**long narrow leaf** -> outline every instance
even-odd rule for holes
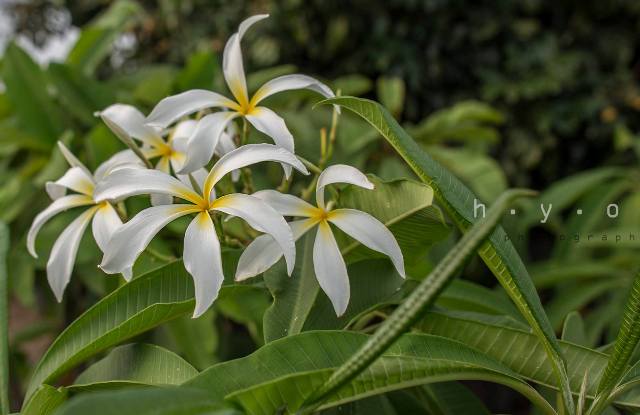
[[[354,112],[369,122],[390,143],[409,165],[420,179],[431,186],[434,190],[436,198],[461,229],[465,229],[475,222],[474,205],[476,198],[472,192],[453,175],[433,159],[402,129],[389,112],[373,101],[350,97],[338,97],[321,102],[325,104],[337,104]],[[488,241],[479,250],[480,255],[517,306],[534,331],[539,336],[552,363],[562,394],[563,400],[569,415],[574,414],[574,405],[568,382],[565,365],[552,327],[546,315],[527,271],[515,248],[502,228],[498,226]]]
[[[9,359],[8,336],[8,276],[6,260],[9,247],[9,231],[7,225],[0,221],[0,414],[6,415],[10,412],[9,401]]]
[[[554,379],[554,370],[539,339],[529,331],[495,322],[490,316],[476,314],[472,315],[448,312],[429,312],[418,326],[425,332],[459,341],[493,358],[511,369],[524,379],[549,388],[558,389]],[[608,356],[604,353],[568,342],[559,341],[559,346],[567,362],[567,367],[572,393],[578,396],[585,373],[589,373],[586,395],[587,400],[593,400],[596,394],[598,381],[606,367]],[[636,390],[616,397],[614,404],[632,411],[640,411],[640,390]],[[623,385],[637,384],[640,379],[640,365],[636,365],[626,376]],[[626,391],[630,386],[624,386]]]
[[[348,361],[335,371],[327,381],[308,400],[308,407],[303,409],[303,413],[313,410],[325,399],[347,384],[364,370],[420,318],[423,313],[433,302],[446,285],[491,232],[498,223],[504,211],[516,197],[531,195],[530,191],[514,190],[504,193],[489,211],[486,218],[472,227],[427,277],[378,329],[375,333]]]
[[[625,308],[622,323],[606,368],[598,386],[597,395],[589,414],[597,414],[602,411],[610,395],[626,374],[633,353],[640,340],[640,271],[633,282],[629,296]]]
[[[284,407],[289,411],[295,411],[309,395],[354,353],[362,347],[369,337],[361,333],[340,331],[307,332],[270,342],[249,356],[215,365],[200,374],[183,386],[205,390],[209,396],[225,401],[236,403],[251,415],[280,413]],[[546,413],[555,413],[546,401],[532,388],[507,368],[493,359],[460,343],[436,336],[417,334],[406,334],[390,347],[379,359],[356,378],[348,388],[344,388],[323,404],[323,408],[333,407],[374,395],[427,383],[455,380],[481,380],[501,383],[522,393],[540,407]]]

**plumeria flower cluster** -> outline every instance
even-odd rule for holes
[[[53,202],[43,211],[36,216],[27,235],[27,248],[32,256],[37,257],[35,245],[37,236],[43,225],[53,217],[67,210],[78,207],[89,207],[67,226],[57,239],[54,244],[47,263],[47,275],[49,283],[58,301],[62,299],[63,293],[70,279],[78,249],[83,235],[89,223],[91,222],[94,239],[100,249],[104,252],[108,242],[115,231],[122,223],[121,219],[111,203],[104,201],[97,201],[95,195],[96,186],[112,172],[122,168],[142,168],[140,161],[131,151],[127,150],[118,153],[102,164],[93,173],[68,150],[63,143],[59,142],[59,148],[71,168],[57,181],[46,183],[46,189]],[[131,277],[131,268],[121,270],[127,276]],[[73,194],[66,194],[69,189]]]
[[[47,183],[47,191],[53,200],[52,204],[35,218],[27,239],[28,250],[35,256],[35,239],[39,230],[48,219],[65,210],[81,206],[88,206],[65,230],[54,244],[47,266],[48,280],[59,302],[69,281],[82,235],[91,220],[94,238],[104,255],[99,266],[106,273],[123,275],[128,282],[133,276],[133,267],[137,259],[160,230],[179,217],[193,216],[184,234],[183,263],[194,282],[196,303],[193,317],[201,316],[216,299],[224,279],[220,236],[225,234],[216,215],[241,218],[249,227],[262,234],[253,240],[241,255],[235,277],[238,282],[261,274],[284,257],[288,274],[292,274],[296,258],[296,241],[304,234],[316,228],[313,256],[314,271],[320,286],[332,302],[337,315],[342,315],[348,306],[350,291],[346,265],[331,229],[330,223],[368,247],[389,256],[401,277],[405,276],[402,253],[392,233],[379,221],[367,213],[351,209],[334,209],[333,202],[325,202],[324,187],[338,183],[346,183],[373,190],[373,184],[357,169],[344,165],[329,166],[316,179],[316,207],[295,196],[272,190],[263,190],[250,194],[238,193],[218,194],[216,186],[228,173],[236,180],[240,170],[267,161],[280,163],[288,180],[294,169],[303,174],[309,174],[305,165],[294,153],[294,140],[283,119],[270,109],[259,105],[266,97],[285,90],[310,89],[326,97],[335,96],[330,88],[313,78],[303,75],[286,75],[267,82],[250,97],[247,90],[240,45],[244,33],[255,23],[268,16],[258,15],[246,19],[224,47],[223,74],[235,101],[213,91],[192,90],[161,100],[147,117],[131,105],[115,104],[98,113],[107,126],[132,149],[118,153],[92,173],[61,144],[60,148],[71,167],[57,182]],[[114,207],[127,198],[138,195],[151,195],[151,205],[123,223]],[[257,130],[270,137],[275,144],[246,144],[244,140],[234,141],[238,136],[233,119],[242,117]],[[214,155],[218,157],[212,168],[207,168]],[[288,223],[284,217],[304,217]]]

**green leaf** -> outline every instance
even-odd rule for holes
[[[196,319],[186,315],[178,318],[167,323],[165,327],[168,336],[173,343],[176,350],[180,352],[196,369],[201,370],[216,362],[215,353],[218,347],[219,337],[218,330],[215,325],[216,314],[213,308],[212,308]]]
[[[237,285],[228,287],[221,291],[215,303],[215,307],[225,316],[246,327],[256,342],[260,344],[264,341],[263,320],[264,314],[271,304],[271,299],[269,293],[264,287],[260,287],[249,285]]]
[[[472,282],[463,280],[453,280],[449,285],[436,300],[436,305],[445,308],[453,310],[509,316],[520,321],[521,317],[514,305],[504,296],[492,290]]]
[[[539,205],[543,204],[546,207],[553,204],[552,214],[557,214],[573,204],[588,191],[593,189],[600,184],[610,179],[623,174],[623,170],[616,167],[605,167],[603,168],[593,169],[570,176],[555,182],[539,196],[534,205],[536,208],[523,219],[528,224],[538,222],[540,215]]]
[[[374,175],[369,175],[369,180],[375,185],[374,190],[363,189],[357,186],[347,186],[340,192],[338,202],[339,207],[360,210],[370,214],[385,224],[394,235],[401,248],[405,262],[409,266],[423,261],[432,245],[444,239],[449,235],[450,229],[446,225],[439,209],[433,205],[433,189],[421,183],[405,179],[389,181],[384,181]],[[371,250],[351,239],[340,238],[343,248],[342,252],[348,262],[353,262],[367,258],[384,257],[384,255]]]
[[[214,89],[214,82],[220,75],[220,65],[216,56],[212,51],[208,51],[198,52],[193,54],[188,58],[185,66],[176,77],[176,84],[179,91],[184,91],[192,89],[205,89],[209,90]]]
[[[346,311],[342,316],[337,317],[329,299],[324,295],[320,295],[317,299],[304,326],[303,331],[337,329],[343,329],[353,324],[361,317],[370,312],[388,305],[399,303],[417,283],[412,280],[405,281],[397,273],[392,263],[386,259],[368,259],[351,264],[347,267],[350,278],[351,297]]]
[[[304,333],[277,340],[264,346],[249,356],[213,366],[191,380],[185,386],[203,389],[211,396],[239,404],[250,414],[272,414],[285,407],[294,412],[308,395],[352,354],[365,344],[368,336],[359,333],[339,331],[305,332]],[[468,347],[440,337],[416,334],[408,334],[403,336],[347,388],[343,389],[322,407],[327,408],[376,394],[432,382],[456,379],[471,379],[495,381],[516,389],[545,408],[550,413],[554,412],[537,393],[510,370]]]
[[[575,262],[561,261],[563,262],[551,261],[539,264],[532,270],[533,279],[534,283],[537,288],[549,288],[565,282],[572,281],[591,280],[601,278],[624,278],[631,277],[628,272],[613,264],[609,261],[605,261],[596,259],[588,259],[583,261]]]
[[[96,354],[171,319],[192,311],[193,307],[193,285],[190,277],[186,272],[181,261],[177,261],[137,278],[102,299],[67,327],[52,344],[38,364],[32,376],[26,396],[28,400],[40,384],[51,382],[69,369]]]
[[[447,284],[456,274],[484,241],[497,225],[504,211],[516,198],[533,194],[525,190],[513,190],[503,194],[489,211],[486,218],[472,226],[423,281],[411,293],[390,316],[380,324],[373,336],[339,368],[335,371],[327,381],[318,388],[305,404],[304,413],[309,413],[333,394],[337,392],[371,364],[388,348],[392,345],[401,334],[410,329],[444,289]]]
[[[319,293],[319,288],[313,268],[313,254],[314,235],[312,231],[298,240],[297,247],[296,263],[292,275],[288,277],[282,260],[264,273],[264,280],[274,299],[273,303],[264,314],[264,334],[266,343],[287,336],[300,333],[309,315]]]
[[[474,196],[467,187],[424,152],[418,144],[405,132],[385,109],[373,101],[349,97],[337,97],[322,102],[326,104],[337,104],[351,110],[371,123],[399,153],[411,167],[418,177],[434,189],[436,199],[461,229],[467,229],[474,221]],[[564,401],[570,415],[574,413],[572,398],[567,380],[566,370],[553,329],[546,315],[523,262],[502,228],[498,226],[488,241],[479,251],[480,255],[512,299],[520,311],[542,342],[556,373],[557,381],[561,386]]]
[[[554,370],[547,356],[543,345],[535,335],[528,331],[499,324],[494,324],[472,318],[440,312],[429,312],[419,327],[427,333],[459,341],[495,359],[508,367],[525,379],[556,390],[558,389],[554,376]],[[595,395],[598,381],[607,364],[607,354],[568,342],[559,341],[558,344],[567,362],[567,369],[572,392],[577,396],[580,390],[584,373],[589,372],[587,391],[587,397],[592,400]],[[631,410],[640,410],[640,390],[616,399],[616,404]],[[497,343],[505,347],[496,347]]]
[[[463,101],[450,108],[443,109],[434,113],[416,126],[410,129],[410,133],[418,140],[429,143],[436,143],[450,140],[475,142],[479,141],[494,142],[498,141],[499,135],[495,127],[504,122],[504,117],[501,112],[484,103],[476,101]]]
[[[598,414],[604,407],[609,396],[625,375],[635,349],[640,341],[640,271],[633,282],[625,308],[621,326],[616,339],[613,350],[608,360],[607,365],[598,385],[597,394],[596,399],[593,406],[589,412],[591,414]]]
[[[480,200],[491,203],[503,192],[507,189],[508,186],[506,177],[499,163],[494,160],[483,153],[463,148],[449,148],[441,146],[428,146],[427,150],[430,155],[457,176],[477,194]]]
[[[72,388],[79,388],[96,387],[95,384],[114,383],[126,383],[150,385],[178,385],[197,375],[198,371],[182,358],[170,351],[155,345],[143,344],[130,344],[115,348],[104,358],[92,365],[77,377]]]
[[[10,384],[9,379],[9,340],[8,321],[9,315],[8,299],[9,295],[8,288],[7,255],[9,248],[9,230],[7,226],[4,222],[0,222],[0,414],[6,415],[10,412],[9,393]]]
[[[382,105],[383,105],[396,117],[401,114],[404,106],[405,94],[405,85],[403,79],[396,77],[379,77],[376,83],[377,91],[377,95]]]
[[[570,342],[575,344],[580,345],[586,346],[588,343],[583,319],[579,313],[574,311],[567,315],[565,319],[561,336],[562,340]]]
[[[558,290],[558,294],[547,306],[547,313],[552,325],[559,330],[562,326],[565,316],[570,312],[574,310],[580,310],[593,301],[603,296],[606,292],[617,289],[626,289],[628,285],[627,281],[620,279],[602,279],[595,281],[564,287]]]
[[[50,63],[48,69],[48,73],[54,87],[57,95],[65,109],[86,126],[90,127],[97,124],[97,119],[94,115],[94,112],[105,108],[115,100],[111,92],[108,87],[97,82],[74,70],[67,65],[55,63]]]
[[[38,65],[30,58],[28,54],[14,43],[10,43],[5,51],[2,69],[2,78],[6,86],[6,91],[22,127],[25,131],[34,136],[44,143],[52,145],[63,131],[60,112],[47,91],[47,81],[45,75]]]
[[[59,410],[56,415],[191,415],[241,415],[234,409],[225,407],[214,402],[208,395],[202,391],[185,388],[174,388],[149,388],[115,391],[106,391],[84,394],[72,399]]]
[[[67,398],[67,392],[63,389],[57,389],[48,385],[42,385],[37,388],[29,402],[25,405],[20,413],[22,415],[51,415],[64,403]]]
[[[67,59],[67,63],[81,72],[86,75],[91,76],[102,61],[110,54],[114,42],[126,27],[134,23],[140,17],[142,10],[138,3],[128,0],[118,0],[110,4],[109,8],[100,15],[90,24],[83,29],[80,37],[71,51]]]
[[[355,96],[362,95],[370,91],[372,87],[372,83],[370,79],[360,74],[353,74],[351,75],[347,75],[334,79],[331,84],[334,91],[340,91],[342,95],[348,95]]]
[[[469,414],[478,415],[490,415],[490,412],[478,398],[469,389],[458,382],[445,382],[425,385],[419,389],[419,394],[426,402],[429,409],[428,414],[449,415]],[[391,399],[394,403],[393,394]]]
[[[166,65],[156,65],[145,67],[138,71],[136,75],[140,77],[133,91],[133,97],[137,100],[147,105],[151,106],[155,105],[158,101],[170,94],[172,87],[176,71],[173,67]]]

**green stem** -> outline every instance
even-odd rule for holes
[[[0,222],[0,414],[5,415],[9,414],[10,409],[9,400],[9,355],[8,332],[8,276],[6,260],[9,247],[9,230],[7,226],[4,222]]]
[[[254,190],[252,175],[250,168],[242,168],[241,171],[241,176],[243,184],[243,192],[247,194],[252,194]],[[240,140],[240,146],[246,145],[248,141],[248,134],[249,128],[247,120],[243,116],[242,120],[243,120],[242,130]]]
[[[363,346],[332,374],[330,378],[307,399],[300,413],[306,414],[311,412],[320,406],[322,402],[338,391],[362,372],[419,319],[466,261],[478,248],[497,225],[504,211],[514,199],[523,196],[532,196],[534,192],[523,190],[512,190],[504,193],[489,211],[485,219],[475,224],[435,268],[391,315],[367,341]]]
[[[304,164],[307,169],[318,175],[322,173],[322,169],[313,163],[306,159],[298,155],[296,155],[299,160]]]

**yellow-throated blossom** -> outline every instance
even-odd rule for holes
[[[207,310],[217,296],[223,280],[220,245],[210,213],[220,212],[242,218],[254,229],[269,234],[284,254],[289,272],[292,271],[295,260],[295,246],[291,230],[282,216],[262,200],[253,196],[238,193],[217,197],[213,188],[223,176],[232,171],[263,161],[274,161],[287,164],[308,175],[303,164],[289,151],[271,144],[254,144],[243,146],[226,154],[217,161],[208,174],[201,189],[197,189],[157,170],[122,169],[110,175],[96,190],[98,200],[115,200],[139,194],[163,194],[182,199],[188,203],[155,206],[143,210],[118,229],[113,235],[105,250],[105,254],[100,266],[106,273],[119,273],[131,268],[140,254],[159,231],[170,222],[188,214],[196,214],[185,232],[183,259],[186,270],[192,275],[194,281],[196,304],[193,317],[197,317]]]
[[[64,291],[70,279],[80,242],[88,224],[92,221],[92,229],[94,238],[99,248],[104,251],[110,237],[122,223],[115,209],[109,202],[95,200],[95,189],[97,184],[114,171],[120,168],[142,168],[140,161],[129,149],[116,154],[97,168],[94,175],[59,141],[60,150],[70,166],[64,175],[56,181],[46,183],[47,194],[54,200],[47,208],[36,216],[27,235],[27,248],[32,256],[37,257],[35,243],[38,232],[45,223],[54,216],[69,209],[79,207],[89,207],[70,223],[56,240],[50,253],[46,268],[48,281],[58,301],[62,300]],[[130,275],[130,269],[122,269],[125,274]],[[67,189],[76,193],[67,194]]]
[[[295,196],[281,193],[273,190],[265,190],[254,193],[254,196],[263,200],[284,216],[305,217],[290,223],[293,235],[296,240],[312,228],[317,227],[313,251],[313,262],[315,274],[320,286],[332,302],[335,312],[339,316],[345,312],[350,298],[350,291],[346,265],[330,227],[329,222],[350,236],[369,248],[389,256],[399,274],[404,278],[405,273],[402,253],[392,233],[374,217],[364,212],[352,209],[331,209],[330,204],[325,204],[324,189],[327,185],[338,183],[347,183],[369,189],[374,187],[364,174],[353,167],[345,165],[335,165],[327,168],[320,174],[316,186],[316,195],[317,207]],[[240,281],[262,273],[275,264],[283,255],[282,250],[269,235],[261,235],[248,246],[240,258],[235,278]]]
[[[155,168],[168,174],[174,173],[178,179],[185,183],[189,183],[190,179],[187,175],[177,174],[185,163],[186,155],[187,140],[196,131],[197,121],[193,120],[185,120],[178,123],[171,130],[163,130],[146,125],[144,115],[136,108],[130,105],[122,104],[114,104],[98,113],[107,126],[125,143],[130,142],[135,139],[142,143],[141,153],[149,160],[157,159]],[[231,134],[226,130],[220,133],[220,141],[215,150],[217,155],[221,156],[236,148]],[[169,204],[173,197],[165,195],[152,195],[152,205]],[[192,173],[198,181],[202,180],[207,174],[204,169],[198,169]],[[236,181],[239,172],[235,171],[233,175]]]
[[[161,100],[147,117],[147,124],[157,128],[165,128],[185,115],[207,108],[219,107],[229,110],[209,114],[200,119],[197,127],[187,143],[187,159],[180,173],[189,173],[208,163],[219,141],[220,136],[229,122],[235,118],[242,116],[259,131],[272,138],[275,144],[294,153],[294,140],[283,119],[270,109],[259,105],[261,101],[272,95],[286,90],[309,89],[317,92],[326,97],[333,97],[334,95],[330,88],[312,77],[298,74],[281,76],[269,81],[259,88],[251,98],[248,94],[240,45],[240,41],[247,29],[255,23],[269,16],[267,15],[256,15],[245,20],[241,23],[237,32],[230,37],[224,49],[223,58],[223,75],[235,101],[215,92],[198,89],[185,92]],[[289,175],[291,168],[285,165],[285,175]]]

